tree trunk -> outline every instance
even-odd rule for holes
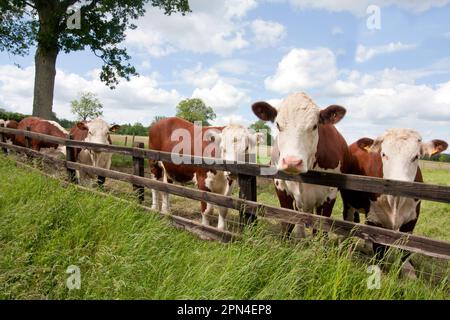
[[[35,56],[35,76],[34,93],[33,112],[33,116],[41,117],[48,120],[52,119],[52,111],[54,91],[56,72],[56,62],[59,49],[57,47],[50,49],[44,49],[39,43]]]

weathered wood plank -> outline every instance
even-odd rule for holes
[[[270,179],[274,178],[340,188],[358,191],[369,192],[414,198],[439,202],[450,203],[450,187],[414,182],[405,182],[353,175],[311,171],[305,174],[293,176],[282,172],[277,172],[274,168],[253,164],[246,164],[243,162],[225,162],[220,159],[203,158],[187,155],[179,156],[175,155],[179,161],[208,169],[227,171],[237,175],[259,176]],[[0,132],[20,134],[41,139],[50,142],[64,144],[67,146],[92,149],[96,151],[101,151],[146,158],[166,162],[173,162],[175,156],[170,153],[151,150],[109,145],[105,145],[78,141],[72,141],[35,133],[5,128],[0,128]],[[269,175],[262,175],[262,170],[272,173]]]
[[[133,156],[133,165],[134,175],[142,177],[144,177],[144,158],[140,157],[137,157]],[[144,200],[144,187],[136,185],[133,185],[133,188],[136,193],[139,202],[142,203]],[[136,142],[135,144],[134,142],[134,147],[139,148],[144,148],[144,143],[140,142]]]
[[[294,211],[260,204],[256,202],[225,196],[166,183],[114,171],[99,168],[95,168],[77,163],[68,162],[66,166],[77,170],[82,169],[95,174],[101,174],[107,177],[154,189],[160,191],[188,198],[212,203],[217,205],[239,210],[243,208],[261,217],[273,219],[294,224],[302,223],[309,226],[326,231],[330,231],[345,236],[354,236],[374,242],[434,257],[446,259],[450,259],[450,243],[443,241],[430,239],[428,238],[361,224],[357,224],[345,221]]]

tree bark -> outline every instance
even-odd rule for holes
[[[34,93],[33,112],[33,116],[37,116],[48,120],[52,119],[52,112],[54,91],[56,72],[56,63],[58,51],[57,45],[54,49],[45,49],[39,44],[35,56],[35,76]]]

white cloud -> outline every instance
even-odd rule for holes
[[[404,44],[400,42],[395,43],[391,42],[390,44],[373,47],[367,47],[361,44],[357,46],[356,54],[355,59],[357,63],[362,63],[367,61],[378,55],[397,52],[401,51],[412,50],[418,46],[414,44]]]
[[[245,39],[246,25],[243,20],[248,12],[257,6],[256,0],[217,0],[213,1],[191,0],[190,5],[192,11],[184,16],[180,14],[164,15],[162,11],[147,4],[147,14],[137,22],[138,28],[127,33],[126,44],[138,50],[142,50],[155,57],[159,57],[183,50],[199,53],[213,53],[223,56],[227,56],[238,50],[249,46],[249,41]]]
[[[244,103],[249,103],[250,100],[245,92],[228,83],[221,79],[210,88],[196,88],[192,94],[192,98],[199,98],[203,100],[206,104],[211,106],[217,113],[222,114],[231,112],[236,110]]]
[[[269,77],[265,79],[265,85],[267,89],[280,93],[287,93],[293,91],[301,91],[323,86],[335,80],[337,75],[335,56],[331,50],[327,48],[313,49],[315,50],[299,49],[293,49],[286,55],[282,59],[278,65],[275,75]]]
[[[409,1],[401,0],[343,0],[339,1],[331,0],[287,0],[295,7],[301,9],[323,9],[332,12],[350,12],[358,16],[362,16],[366,14],[366,10],[369,5],[377,5],[381,7],[397,6],[402,9],[417,13],[426,11],[434,7],[441,7],[450,3],[450,0],[413,0]]]
[[[342,28],[338,26],[334,26],[333,28],[332,26],[331,33],[333,35],[339,35],[344,33],[343,29]]]
[[[251,24],[251,28],[254,35],[254,39],[253,42],[257,45],[261,47],[270,47],[275,45],[279,43],[286,35],[286,31],[284,25],[277,22],[261,20],[262,19],[256,19]]]
[[[231,74],[240,75],[245,74],[249,71],[250,65],[250,63],[244,60],[238,59],[226,59],[228,60],[223,60],[215,64],[214,68],[220,71]]]
[[[97,94],[104,107],[104,115],[107,121],[120,123],[140,121],[144,123],[149,123],[155,115],[163,114],[160,110],[164,110],[164,115],[173,114],[176,105],[183,97],[175,90],[166,90],[159,87],[155,75],[134,77],[128,82],[124,81],[119,84],[115,90],[109,90],[99,79],[98,70],[94,70],[84,77],[73,73],[67,73],[59,69],[57,69],[54,103],[53,110],[61,117],[73,119],[74,117],[70,112],[70,101],[76,99],[79,92],[84,91],[89,91]],[[1,65],[0,70],[0,104],[11,110],[27,114],[32,113],[32,108],[34,80],[34,66],[21,69],[11,65]]]
[[[209,87],[213,86],[220,78],[219,74],[214,68],[204,69],[201,63],[198,63],[194,68],[190,69],[185,69],[178,73],[186,83],[192,85],[202,88]]]

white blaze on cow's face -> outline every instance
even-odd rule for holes
[[[111,127],[102,119],[98,118],[88,122],[81,122],[77,123],[77,127],[81,130],[87,131],[86,137],[84,141],[87,142],[101,144],[110,144],[110,133],[119,130],[121,126],[115,125]],[[100,153],[96,152],[90,151],[90,154],[94,165],[97,166],[101,158]]]
[[[216,154],[222,159],[229,161],[245,161],[245,154],[256,154],[256,145],[263,140],[263,133],[255,133],[243,126],[239,125],[228,125],[219,133],[212,130],[206,132],[207,139],[214,142],[217,149]]]
[[[261,120],[274,122],[278,130],[277,145],[279,152],[279,159],[277,163],[274,163],[278,169],[292,174],[304,173],[311,169],[315,161],[319,139],[319,125],[336,124],[345,114],[345,109],[339,106],[334,105],[322,110],[304,93],[294,93],[284,99],[277,110],[265,102],[257,102],[252,107],[253,111]]]
[[[372,152],[377,152],[381,155],[383,166],[383,178],[411,182],[415,180],[419,164],[419,159],[423,156],[429,156],[434,155],[446,150],[448,145],[445,141],[439,140],[434,140],[430,142],[422,142],[422,138],[419,133],[413,130],[405,129],[390,129],[373,143],[369,150]]]

